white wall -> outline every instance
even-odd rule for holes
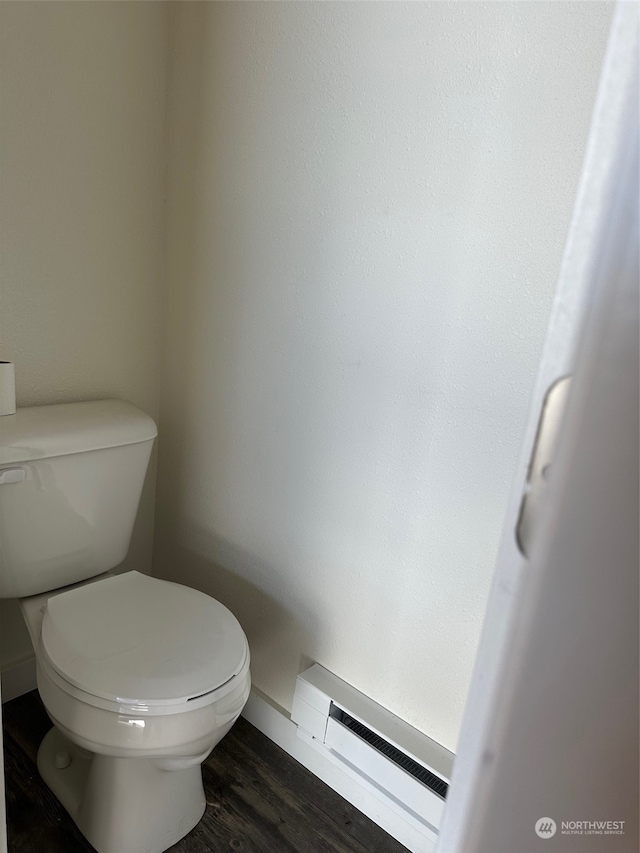
[[[159,340],[168,4],[161,3],[58,3],[0,4],[0,357],[17,361],[19,405],[118,395],[158,416],[158,344],[164,349],[155,573],[194,584],[229,603],[249,633],[256,686],[289,708],[296,673],[314,659],[451,748],[455,745],[504,506],[571,207],[611,9],[608,4],[346,4],[175,3],[171,58],[165,328]],[[127,566],[149,568],[153,522],[153,468]],[[2,663],[29,653],[17,610],[2,603]]]
[[[0,13],[0,358],[16,361],[18,406],[115,396],[132,401],[157,418],[158,411],[159,294],[162,271],[164,148],[168,30],[168,11],[163,3],[44,3],[1,3]],[[151,469],[127,566],[149,570],[153,531],[154,473]],[[2,602],[2,663],[11,663],[30,653],[30,644],[15,602]]]
[[[249,634],[254,683],[277,703],[289,708],[296,674],[314,659],[448,747],[454,749],[485,604],[499,531],[573,201],[611,10],[609,3],[179,4],[174,9],[170,86],[167,269],[158,500],[154,572],[198,586],[229,604]]]

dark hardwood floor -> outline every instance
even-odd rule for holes
[[[205,762],[203,772],[207,809],[201,822],[181,841],[171,848],[172,853],[221,853],[226,850],[247,853],[406,853],[406,849],[244,720],[240,719]],[[36,691],[3,705],[3,712],[9,853],[90,853],[94,850],[82,837],[71,819],[40,778],[36,766],[36,754],[40,741],[51,725]]]

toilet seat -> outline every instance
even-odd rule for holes
[[[217,688],[209,692],[187,700],[178,700],[175,704],[166,702],[161,704],[139,700],[120,699],[116,700],[105,699],[87,692],[66,681],[51,665],[43,654],[39,653],[37,657],[37,672],[38,686],[42,696],[43,682],[47,682],[77,702],[119,715],[131,715],[145,717],[163,717],[198,710],[225,701],[225,697],[237,690],[239,685],[250,681],[250,657],[247,649],[246,659],[239,673]]]
[[[89,704],[114,710],[129,706],[148,713],[175,713],[178,705],[192,708],[213,700],[225,685],[248,668],[248,643],[240,625],[229,610],[213,598],[193,589],[132,571],[71,590],[49,599],[42,623],[38,656],[43,669],[64,690]]]

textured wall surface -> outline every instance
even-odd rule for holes
[[[253,682],[274,700],[289,708],[296,674],[314,659],[450,748],[454,748],[482,619],[503,512],[576,188],[611,10],[609,3],[237,4],[177,4],[174,20],[170,86],[167,280],[155,573],[193,584],[229,604],[251,639]]]
[[[130,401],[158,417],[158,357],[162,263],[165,106],[166,102],[168,11],[163,3],[60,3],[1,3],[0,18],[0,358],[15,360],[18,404],[23,406],[116,396]],[[127,566],[146,569],[151,563],[154,474],[151,469]],[[2,603],[2,661],[7,664],[29,653],[30,645],[15,603]]]
[[[16,361],[19,405],[118,396],[158,416],[158,343],[162,352],[159,490],[154,571],[202,588],[236,611],[251,641],[255,684],[288,708],[297,672],[314,659],[449,747],[455,743],[481,621],[509,482],[569,218],[611,10],[609,4],[391,4],[182,3],[173,8],[164,335],[159,342],[168,3],[0,3],[0,357]],[[149,567],[153,524],[152,469],[127,566]],[[18,612],[2,605],[3,662],[16,661],[29,650]]]

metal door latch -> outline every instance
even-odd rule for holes
[[[533,450],[530,462],[516,530],[516,538],[518,546],[523,555],[528,558],[530,554],[532,538],[546,495],[547,484],[560,426],[562,422],[569,390],[571,377],[567,376],[555,381],[545,396]]]

